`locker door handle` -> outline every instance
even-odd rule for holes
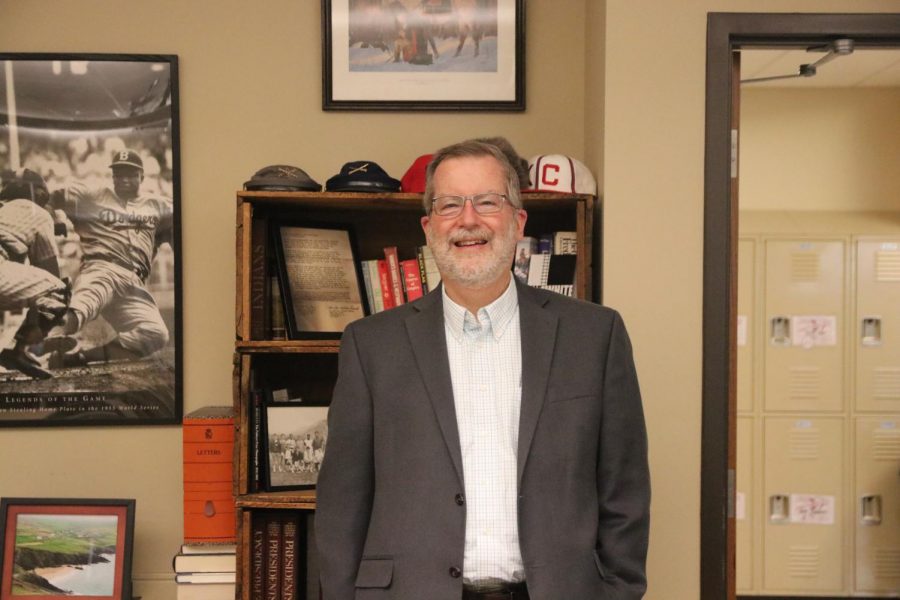
[[[880,495],[865,495],[860,498],[860,524],[869,526],[880,525],[882,521],[882,499]]]
[[[790,518],[790,503],[789,496],[784,494],[775,494],[769,497],[769,520],[773,523],[782,523],[789,522]]]
[[[864,346],[878,346],[882,344],[881,330],[881,318],[874,316],[868,316],[863,318],[861,326],[861,344]]]
[[[791,346],[790,318],[786,316],[775,316],[771,318],[770,340],[772,345],[781,346]]]

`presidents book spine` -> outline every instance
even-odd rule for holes
[[[282,567],[281,563],[282,553],[282,537],[281,522],[277,517],[270,515],[266,521],[266,556],[265,567],[266,571],[265,586],[265,600],[281,600],[281,575]]]
[[[297,584],[300,574],[299,555],[299,515],[295,513],[288,513],[281,517],[282,525],[282,565],[281,600],[296,600],[298,592]]]
[[[251,550],[250,577],[250,600],[265,600],[266,580],[266,521],[264,516],[260,514],[254,514],[252,519],[251,532]]]

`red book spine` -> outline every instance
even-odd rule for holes
[[[381,281],[381,292],[385,310],[392,308],[396,305],[393,294],[393,289],[390,281],[386,259],[380,259],[377,261],[380,283]]]
[[[410,259],[399,262],[402,273],[407,299],[407,301],[412,301],[423,296],[422,282],[420,273],[418,260],[414,259]]]
[[[402,276],[400,271],[399,260],[396,246],[390,246],[383,249],[387,263],[389,279],[394,297],[395,305],[398,306],[405,303],[403,292],[402,280]]]

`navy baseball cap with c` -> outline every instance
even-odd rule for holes
[[[118,166],[131,166],[143,170],[143,163],[141,158],[136,151],[126,149],[114,153],[112,162],[109,167],[114,168]]]

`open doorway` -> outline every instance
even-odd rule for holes
[[[900,15],[778,14],[712,14],[709,18],[707,53],[707,90],[704,263],[703,420],[701,495],[701,598],[706,599],[734,598],[735,592],[735,472],[737,413],[736,397],[737,331],[737,283],[738,209],[736,187],[736,157],[732,148],[737,146],[734,119],[738,109],[737,64],[733,62],[733,51],[745,48],[806,48],[815,44],[826,45],[837,39],[852,38],[857,47],[900,47]]]

